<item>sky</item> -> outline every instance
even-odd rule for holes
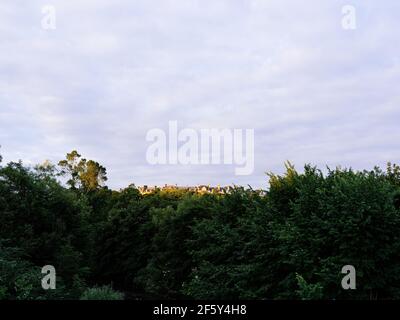
[[[49,160],[55,163],[64,158],[66,153],[76,149],[86,158],[96,160],[108,169],[108,186],[117,190],[132,183],[139,185],[161,185],[234,184],[267,187],[267,172],[283,173],[285,160],[289,160],[300,170],[306,162],[322,168],[339,166],[357,169],[372,169],[376,164],[384,168],[388,161],[400,163],[400,4],[399,0],[327,1],[268,0],[52,0],[1,0],[0,5],[0,143],[3,162],[22,160],[28,166]],[[235,175],[234,166],[224,164],[202,165],[152,165],[145,159],[149,144],[145,135],[154,128],[167,130],[169,121],[177,121],[179,127],[200,130],[205,128],[254,129],[254,171],[248,175]],[[342,24],[346,14],[342,10],[345,5],[354,6],[355,28],[348,29]],[[42,26],[49,12],[42,8],[49,5],[55,8],[55,29]]]

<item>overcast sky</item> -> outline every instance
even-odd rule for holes
[[[0,152],[6,161],[22,159],[26,164],[42,163],[46,159],[56,162],[74,148],[87,158],[97,160],[107,168],[110,188],[120,188],[132,183],[139,185],[251,184],[256,187],[267,187],[266,171],[282,172],[284,160],[291,160],[300,170],[305,162],[322,167],[340,165],[360,169],[370,169],[375,165],[385,166],[386,161],[400,162],[400,4],[399,0],[325,1],[269,0],[55,0],[51,1],[1,0],[0,6]],[[149,165],[146,160],[146,133],[153,128],[167,128],[169,120],[177,120],[179,128],[250,128],[255,130],[255,171],[250,176],[235,176],[233,165],[194,166],[174,165]],[[356,8],[356,30],[344,30],[342,24],[342,7],[349,4]],[[43,6],[49,4],[56,8],[56,30],[42,29]]]

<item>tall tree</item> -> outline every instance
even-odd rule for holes
[[[102,186],[107,179],[107,175],[106,168],[102,166],[97,162],[92,160],[86,160],[85,158],[81,158],[81,156],[76,150],[74,150],[67,154],[66,159],[59,162],[59,165],[61,169],[61,175],[69,175],[69,179],[66,183],[73,189],[79,188],[84,190],[89,191],[97,189]]]

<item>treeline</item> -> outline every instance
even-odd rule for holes
[[[133,185],[119,191],[113,191],[102,185],[106,180],[106,169],[96,162],[84,159],[75,150],[56,166],[49,163],[33,168],[25,167],[21,162],[4,164],[0,168],[0,299],[137,299],[352,299],[400,299],[400,167],[389,164],[385,172],[376,167],[372,171],[357,172],[346,169],[327,169],[325,174],[308,164],[300,174],[288,163],[285,175],[269,174],[269,185],[265,193],[261,194],[248,188],[237,187],[228,195],[210,194],[201,195],[177,190],[168,192],[160,191],[143,197]],[[52,264],[57,270],[57,290],[43,290],[41,286],[41,267]],[[344,265],[353,265],[357,272],[357,290],[343,290],[341,269]]]

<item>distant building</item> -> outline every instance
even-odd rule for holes
[[[235,188],[231,186],[225,186],[221,187],[219,185],[215,187],[208,185],[202,185],[185,187],[174,185],[167,185],[167,184],[162,187],[150,186],[150,187],[146,185],[138,187],[139,192],[144,195],[153,193],[157,191],[184,191],[196,193],[201,194],[226,194],[231,192]]]
[[[150,194],[158,190],[159,188],[156,186],[154,186],[150,187],[146,185],[138,187],[139,192],[142,194]]]

